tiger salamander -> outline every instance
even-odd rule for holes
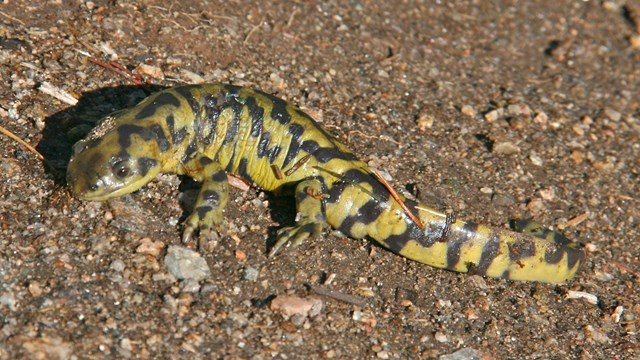
[[[153,94],[134,107],[106,118],[87,137],[76,144],[67,171],[68,183],[73,194],[83,200],[102,201],[136,191],[162,173],[174,173],[191,177],[202,184],[192,212],[186,219],[183,240],[188,241],[196,229],[202,237],[210,236],[221,229],[228,193],[227,173],[237,176],[267,191],[274,191],[286,186],[294,187],[297,213],[295,226],[280,229],[273,252],[289,241],[297,244],[306,238],[319,235],[325,223],[354,239],[368,238],[395,253],[424,264],[459,272],[471,272],[492,277],[557,283],[572,278],[584,259],[584,252],[558,233],[545,231],[531,235],[454,219],[443,212],[396,193],[362,161],[299,108],[273,96],[249,88],[220,84],[180,86]]]

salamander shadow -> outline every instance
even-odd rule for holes
[[[58,186],[66,186],[65,173],[72,151],[73,144],[84,137],[95,125],[97,121],[111,113],[134,105],[152,93],[162,90],[167,87],[156,85],[135,86],[131,85],[123,85],[114,87],[106,87],[84,93],[76,105],[64,109],[46,118],[41,140],[36,148],[44,157],[46,171],[52,176]]]

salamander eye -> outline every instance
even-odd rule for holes
[[[116,177],[123,179],[129,176],[131,172],[131,169],[127,166],[127,162],[125,161],[119,161],[113,165],[112,170]]]

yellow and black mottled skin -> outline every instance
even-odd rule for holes
[[[187,241],[196,229],[205,237],[215,233],[223,222],[222,213],[228,198],[226,173],[236,175],[270,192],[287,185],[294,185],[298,213],[296,226],[280,229],[272,254],[287,241],[298,243],[308,237],[320,235],[324,223],[355,239],[368,238],[398,254],[428,265],[460,272],[472,272],[492,277],[556,283],[572,278],[584,258],[584,252],[556,233],[530,231],[529,235],[453,219],[442,212],[401,196],[406,205],[423,223],[423,228],[417,225],[366,165],[299,108],[265,93],[232,85],[211,84],[181,86],[154,94],[133,108],[125,110],[105,119],[87,138],[77,143],[67,173],[68,183],[73,193],[81,199],[101,201],[136,191],[161,173],[174,173],[191,176],[202,184],[193,212],[186,220],[183,240]]]

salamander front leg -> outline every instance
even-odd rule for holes
[[[326,219],[322,202],[323,195],[322,190],[322,183],[316,179],[309,179],[301,182],[297,185],[295,191],[297,215],[296,216],[296,225],[291,227],[286,227],[279,230],[277,236],[277,241],[269,253],[270,257],[275,255],[282,246],[289,242],[295,247],[308,238],[318,236],[321,232],[323,227],[326,223]]]
[[[202,187],[199,193],[192,212],[186,220],[182,241],[185,243],[189,242],[194,231],[199,229],[199,243],[198,245],[200,249],[208,249],[209,245],[209,241],[215,241],[219,239],[219,232],[224,220],[223,215],[223,211],[228,201],[228,186],[226,173],[219,164],[203,154],[198,154],[184,165],[183,173],[202,183]]]

